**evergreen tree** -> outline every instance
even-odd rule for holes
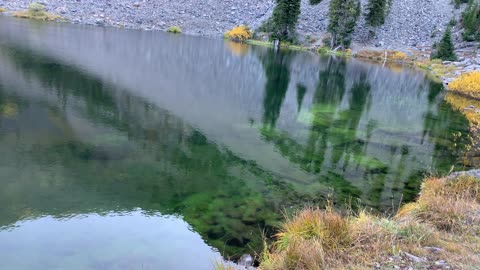
[[[432,58],[443,59],[441,60],[448,61],[455,61],[457,58],[454,51],[454,46],[452,41],[451,30],[450,28],[447,28],[440,42],[437,46],[437,51],[432,56]]]
[[[272,25],[273,29],[272,37],[281,40],[288,40],[294,33],[300,12],[301,0],[276,0],[276,5],[273,11],[272,18]]]
[[[464,27],[463,38],[467,41],[480,40],[480,6],[478,1],[471,0],[469,3],[462,16],[462,23]]]
[[[360,14],[360,0],[331,0],[329,8],[329,20],[328,31],[332,34],[331,45],[332,48],[339,46],[343,48],[347,48],[351,42],[351,36],[355,29],[356,24],[358,17]]]
[[[366,20],[369,25],[374,27],[383,25],[385,22],[385,18],[387,14],[387,0],[369,0],[367,5],[366,8],[366,12],[365,16]]]

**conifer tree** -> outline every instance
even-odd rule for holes
[[[467,41],[480,40],[480,1],[471,0],[462,15],[462,23],[464,27],[463,38]]]
[[[356,24],[358,17],[360,14],[360,0],[331,0],[329,8],[329,20],[328,31],[332,34],[331,45],[332,48],[339,46],[343,48],[347,48],[351,42],[351,36],[355,29]]]
[[[294,33],[300,12],[301,0],[276,0],[276,5],[273,11],[272,17],[273,29],[273,33],[272,37],[281,40],[288,40]]]
[[[450,28],[447,28],[437,48],[437,52],[432,55],[432,58],[436,58],[441,59],[445,61],[455,61],[457,58],[454,51],[454,46],[452,41],[451,30]]]
[[[366,7],[366,11],[365,18],[368,24],[371,26],[375,27],[383,25],[385,22],[385,18],[387,14],[387,0],[369,0]]]

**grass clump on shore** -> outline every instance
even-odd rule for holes
[[[171,26],[167,31],[167,32],[175,34],[181,34],[182,32],[181,28],[178,26]]]
[[[2,7],[0,7],[0,13],[5,12],[6,12],[6,9]]]
[[[28,19],[32,19],[46,21],[56,21],[64,19],[59,15],[47,12],[46,13],[45,7],[44,5],[37,3],[33,2],[35,3],[30,4],[27,10],[23,11],[16,11],[11,14],[15,17]]]
[[[416,263],[414,267],[425,267],[434,266],[436,261],[443,260],[451,267],[463,269],[480,265],[480,180],[470,177],[462,176],[451,180],[435,178],[425,180],[417,201],[403,206],[396,216],[390,218],[375,216],[364,211],[357,214],[341,215],[330,207],[325,210],[314,208],[302,210],[284,223],[274,242],[266,248],[260,259],[260,269],[272,270],[351,269],[362,269],[376,267],[391,267],[392,258],[399,257],[404,253],[407,262]],[[434,254],[429,253],[430,249],[440,250]],[[415,262],[407,261],[413,257],[419,260]]]

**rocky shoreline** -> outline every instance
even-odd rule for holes
[[[245,0],[241,1],[225,0],[180,0],[176,1],[164,0],[38,0],[37,2],[46,6],[47,11],[58,14],[74,23],[104,26],[110,26],[148,30],[165,30],[174,25],[180,26],[185,34],[208,36],[222,36],[228,30],[237,25],[245,24],[255,29],[271,16],[275,4],[275,0]],[[395,0],[385,24],[379,28],[373,29],[367,26],[363,18],[358,23],[354,34],[355,48],[372,47],[382,49],[406,51],[411,50],[427,51],[434,42],[438,40],[452,18],[459,18],[463,7],[459,9],[455,9],[450,0]],[[325,0],[316,6],[311,6],[308,0],[302,0],[302,10],[297,28],[301,41],[306,38],[316,45],[321,45],[321,39],[325,36],[328,23],[328,10],[329,0]],[[32,0],[10,0],[0,4],[8,12],[27,9]],[[374,31],[376,35],[375,39],[367,40],[370,31]],[[364,8],[368,0],[361,0]]]
[[[40,0],[36,2],[45,6],[47,11],[61,16],[74,24],[80,24],[117,27],[149,31],[154,30],[165,31],[172,26],[179,26],[185,34],[213,37],[222,37],[225,32],[237,25],[244,24],[256,29],[271,16],[276,0],[245,0],[240,2],[231,0],[220,1],[216,0],[181,0],[177,1],[163,0]],[[353,38],[352,50],[356,52],[364,50],[395,50],[417,55],[424,59],[428,59],[433,44],[437,42],[452,19],[458,20],[465,5],[455,8],[450,0],[395,0],[384,25],[374,29],[367,26],[363,17],[359,20]],[[316,6],[311,6],[308,0],[302,0],[301,13],[297,28],[299,40],[303,46],[314,48],[320,47],[323,39],[327,34],[329,0],[325,0]],[[435,74],[447,85],[460,74],[480,69],[480,44],[473,42],[467,43],[462,41],[462,30],[455,26],[453,35],[459,60],[455,62],[443,62],[449,71],[445,74]],[[5,10],[5,14],[10,15],[15,11],[26,10],[32,2],[31,0],[10,0],[0,5]],[[367,40],[370,30],[375,32],[375,38]],[[364,11],[368,0],[361,0]]]

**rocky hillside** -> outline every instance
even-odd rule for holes
[[[138,1],[132,0],[42,0],[38,1],[46,6],[48,11],[60,14],[75,23],[118,26],[122,27],[149,30],[164,30],[173,25],[179,25],[185,33],[190,34],[209,36],[220,36],[227,30],[238,24],[247,24],[255,28],[271,15],[275,2],[274,0],[244,0],[240,1],[226,0],[142,0]],[[402,49],[414,47],[420,48],[429,47],[438,39],[448,23],[454,17],[459,18],[461,9],[456,9],[451,5],[452,0],[395,0],[385,25],[375,30],[377,37],[366,43],[366,38],[370,29],[361,18],[354,37],[357,46],[372,46],[390,49]],[[299,20],[298,31],[303,37],[310,36],[320,40],[325,33],[328,22],[328,8],[329,0],[325,0],[317,6],[310,6],[307,0],[302,0],[302,13]],[[10,11],[26,9],[32,0],[9,0],[3,1],[0,5]],[[364,6],[368,0],[362,0]]]

